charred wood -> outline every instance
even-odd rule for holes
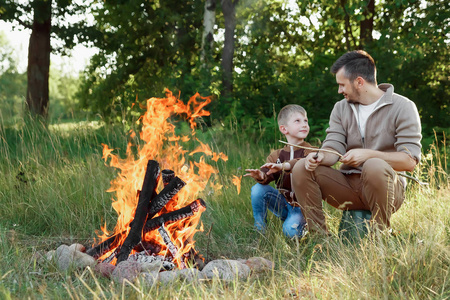
[[[110,249],[110,246],[123,234],[121,233],[112,236],[106,240],[96,246],[91,248],[86,251],[87,254],[94,257],[96,259],[101,256]]]
[[[161,171],[162,177],[163,182],[164,186],[168,186],[167,185],[175,176],[175,172],[169,169],[165,169]]]
[[[204,268],[206,264],[204,258],[200,255],[192,248],[188,252],[183,255],[185,263],[190,267],[196,268],[200,270],[200,271]]]
[[[102,261],[105,263],[111,263],[114,259],[115,258],[116,258],[120,251],[120,247],[117,248],[116,248],[114,252],[110,254],[111,255],[107,257],[107,258]],[[116,264],[117,266],[117,263]]]
[[[174,176],[170,181],[156,197],[151,200],[150,205],[148,211],[148,219],[153,218],[156,214],[162,210],[162,209],[167,203],[170,200],[187,184],[179,178]]]
[[[159,232],[164,242],[169,250],[169,251],[173,258],[174,258],[177,256],[178,252],[179,251],[177,247],[172,241],[170,235],[166,230],[163,223],[158,229],[158,233]],[[186,267],[184,261],[182,257],[181,261],[180,268],[183,269]]]
[[[144,227],[143,232],[144,234],[150,231],[154,230],[158,228],[164,224],[172,223],[177,221],[191,216],[202,208],[206,208],[206,204],[203,200],[199,198],[188,205],[180,209],[164,214],[152,219],[148,219]]]
[[[134,250],[137,252],[144,252],[144,251],[149,254],[158,254],[162,249],[161,245],[157,244],[159,243],[151,242],[143,240],[139,244],[134,247]]]
[[[148,163],[141,192],[139,194],[139,198],[137,206],[135,211],[135,215],[133,221],[131,225],[130,231],[127,237],[122,245],[120,253],[117,256],[117,263],[126,260],[134,247],[141,241],[142,235],[142,230],[146,221],[150,203],[152,197],[156,190],[159,176],[160,172],[159,165],[155,160],[149,160]]]

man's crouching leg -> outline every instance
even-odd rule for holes
[[[377,223],[380,229],[389,228],[391,215],[399,209],[404,199],[404,188],[397,174],[387,162],[381,159],[375,158],[371,158],[364,163],[361,178],[363,186],[362,191],[364,200],[369,207],[372,214],[372,220]]]
[[[305,169],[305,160],[301,158],[295,165],[292,171],[292,186],[298,202],[299,203],[304,216],[307,222],[309,231],[327,232],[327,228],[325,222],[325,217],[322,206],[322,194],[318,183],[315,174],[316,171],[312,172]],[[319,166],[318,169],[323,167]]]

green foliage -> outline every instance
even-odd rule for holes
[[[84,117],[82,111],[78,108],[80,107],[79,100],[76,96],[80,83],[80,79],[70,74],[64,73],[62,69],[58,69],[52,68],[50,71],[49,86],[50,104],[49,115],[51,120],[56,120],[54,122],[66,119],[71,119]]]
[[[373,42],[364,44],[359,40],[361,21],[368,17],[364,3],[343,0],[311,1],[239,1],[237,8],[237,20],[234,62],[234,91],[231,99],[220,98],[221,82],[220,60],[222,48],[221,36],[217,34],[208,71],[200,62],[200,39],[202,30],[203,4],[195,1],[174,5],[170,2],[142,2],[136,0],[125,4],[107,2],[96,10],[97,28],[104,36],[95,43],[102,50],[92,61],[90,69],[86,72],[82,87],[83,106],[112,120],[119,120],[136,100],[141,103],[147,98],[160,95],[165,87],[188,96],[199,91],[203,95],[214,95],[210,108],[212,116],[206,119],[207,125],[235,118],[247,129],[251,122],[256,130],[259,123],[272,118],[273,112],[290,103],[297,103],[305,107],[312,125],[314,137],[323,139],[328,117],[335,102],[341,99],[334,78],[329,72],[330,66],[340,55],[349,50],[364,48],[375,58],[378,68],[378,81],[394,83],[397,92],[416,102],[422,119],[425,135],[430,135],[436,126],[449,128],[448,83],[445,68],[449,61],[448,30],[449,4],[441,1],[383,1],[376,4],[374,18]],[[219,5],[216,12],[218,29],[225,26]]]
[[[20,74],[17,70],[17,58],[7,39],[3,32],[0,32],[0,116],[1,122],[5,122],[13,125],[16,122],[22,111],[26,89],[26,74]]]
[[[27,73],[20,74],[17,70],[18,59],[15,54],[4,34],[0,31],[0,118],[4,124],[13,125],[20,123],[24,113],[25,98],[27,89]],[[51,68],[49,80],[50,110],[49,112],[50,122],[60,121],[65,119],[82,118],[86,114],[79,110],[79,100],[75,96],[79,88],[80,83],[80,79],[72,75],[65,73],[61,66],[61,69]]]
[[[163,92],[165,87],[170,86],[174,93],[181,91],[187,95],[191,95],[198,91],[203,92],[201,81],[197,78],[200,46],[203,3],[199,1],[135,1],[122,2],[106,1],[94,11],[98,29],[102,34],[102,38],[94,43],[101,49],[99,54],[94,56],[90,66],[85,75],[83,87],[80,94],[84,100],[81,105],[94,111],[101,113],[104,117],[113,119],[137,101],[142,102],[151,96],[158,96]]]
[[[376,29],[381,33],[378,41],[372,45],[369,51],[373,52],[379,72],[379,81],[393,83],[396,88],[396,92],[406,96],[415,102],[418,107],[423,125],[423,132],[425,136],[433,136],[433,129],[440,131],[437,127],[450,128],[450,114],[449,103],[450,93],[447,87],[450,83],[446,69],[450,60],[450,51],[448,45],[448,37],[450,30],[448,23],[450,19],[450,3],[443,1],[413,1],[407,2],[397,1],[393,3],[387,3],[381,7]]]

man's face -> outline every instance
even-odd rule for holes
[[[309,126],[307,117],[302,114],[303,113],[297,112],[296,113],[292,113],[285,125],[283,125],[285,132],[282,132],[286,135],[288,135],[295,139],[300,140],[305,139],[309,133]]]
[[[339,86],[338,93],[343,95],[346,98],[349,103],[359,103],[360,101],[360,93],[358,89],[356,87],[356,80],[352,82],[345,76],[345,72],[344,68],[341,68],[336,74],[336,82],[337,82]]]

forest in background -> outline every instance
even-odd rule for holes
[[[16,70],[18,60],[4,36],[0,36],[0,102],[3,124],[12,125],[22,118],[29,107],[52,123],[70,120],[101,119],[107,122],[133,123],[140,114],[140,108],[149,97],[163,97],[165,87],[186,100],[197,92],[204,96],[212,96],[213,100],[209,107],[212,115],[205,119],[207,125],[236,121],[244,129],[267,128],[268,138],[273,140],[277,134],[274,114],[286,104],[296,103],[306,107],[311,125],[311,137],[323,139],[329,116],[334,103],[342,98],[337,92],[337,84],[328,69],[338,57],[349,50],[364,49],[374,57],[377,65],[379,83],[388,82],[393,84],[397,93],[407,96],[417,104],[422,121],[425,146],[434,141],[434,131],[440,136],[450,132],[449,87],[449,20],[450,4],[446,1],[407,1],[403,0],[385,1],[316,0],[304,1],[253,0],[161,1],[93,1],[85,2],[54,0],[15,1],[1,0],[0,5],[1,19],[18,27],[39,28],[39,24],[51,24],[46,33],[51,47],[45,50],[63,53],[78,43],[99,47],[99,53],[93,56],[87,69],[78,76],[67,75],[61,70],[49,69],[48,98],[33,108],[32,99],[27,98],[36,87],[31,86],[31,78],[46,75],[32,72],[37,64],[28,58],[28,74],[21,74]],[[93,17],[94,23],[88,24],[85,18],[71,23],[69,16],[77,16],[83,11]],[[37,37],[32,34],[30,42],[37,39],[33,56],[44,48],[39,46],[43,34]]]

